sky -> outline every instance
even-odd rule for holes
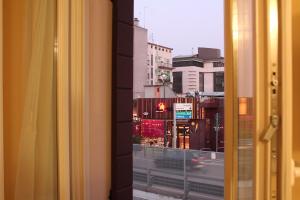
[[[148,41],[173,48],[173,56],[182,55],[189,55],[193,53],[197,53],[197,48],[200,47],[217,48],[221,49],[221,54],[224,55],[224,21],[223,0],[134,0],[135,5],[134,16],[140,20],[140,25],[148,29]]]

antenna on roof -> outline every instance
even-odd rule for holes
[[[152,43],[156,43],[154,41],[154,33],[152,32],[151,38],[152,36],[151,40],[152,38]]]
[[[145,5],[144,7],[144,28],[146,28],[146,11],[147,7]]]

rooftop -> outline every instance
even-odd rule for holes
[[[148,41],[148,45],[152,45],[158,47],[165,48],[166,49],[173,50],[173,48],[168,47],[161,45],[149,42]]]
[[[190,55],[181,55],[173,57],[173,62],[188,61],[208,62],[217,62],[224,61],[224,57],[220,56],[220,53],[218,49],[203,48],[199,48],[198,51],[199,52],[198,54]]]

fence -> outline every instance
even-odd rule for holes
[[[189,150],[166,148],[154,147],[139,145],[133,145],[133,172],[134,188],[140,190],[171,196],[182,199],[200,199],[215,200],[224,199],[224,154],[222,153],[200,151],[198,150]]]

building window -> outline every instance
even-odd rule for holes
[[[173,91],[178,94],[182,94],[182,72],[173,72]]]
[[[203,68],[204,66],[203,62],[197,61],[173,61],[173,67],[184,67],[191,66],[195,66]]]
[[[199,74],[199,90],[200,92],[204,92],[204,74],[205,73],[201,72]]]
[[[224,67],[224,63],[222,62],[213,62],[213,67]]]
[[[214,75],[214,91],[217,92],[224,92],[224,72],[215,72]]]
[[[151,79],[153,79],[153,68],[151,68]]]
[[[151,54],[151,66],[153,66],[153,54]]]

